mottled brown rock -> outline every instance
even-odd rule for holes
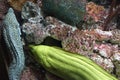
[[[32,43],[39,44],[44,41],[44,40],[48,35],[45,30],[45,29],[42,24],[38,23],[36,24],[28,23],[24,23],[22,26],[22,30],[25,35],[26,36],[24,36],[26,41],[28,42],[26,43]]]
[[[47,28],[47,30],[51,37],[53,37],[53,38],[61,41],[65,39],[72,34],[73,30],[73,27],[62,22],[55,18],[48,16],[49,17],[45,17],[47,18],[45,19],[48,24],[52,24],[53,25],[48,25]]]
[[[49,80],[64,80],[59,77],[49,72],[47,72],[46,75],[46,79]]]
[[[7,0],[0,0],[0,13],[6,13],[8,9],[8,5],[6,1]]]
[[[42,74],[42,72],[38,69],[32,66],[29,66],[24,69],[22,74],[21,75],[21,79],[19,80],[45,80],[44,74]]]
[[[86,7],[86,11],[88,15],[87,16],[88,19],[90,17],[91,18],[96,22],[103,20],[105,15],[105,8],[102,6],[96,4],[92,2],[88,2],[90,3],[87,3]]]
[[[8,1],[10,5],[11,6],[16,10],[21,11],[22,7],[26,1],[30,1],[35,2],[37,0],[8,0]]]
[[[119,47],[116,43],[116,45],[111,44],[106,42],[105,44],[105,39],[106,40],[110,40],[113,36],[112,32],[110,32],[102,31],[97,29],[93,31],[91,30],[92,31],[83,30],[85,31],[75,30],[73,33],[73,34],[62,41],[62,46],[65,50],[75,53],[81,54],[91,59],[106,70],[107,71],[110,73],[113,72],[114,68],[115,68],[112,61],[117,59],[120,58],[118,55],[117,55],[116,54],[120,52]],[[103,41],[104,43],[102,43]],[[117,56],[115,56],[114,55],[116,55]],[[113,58],[112,60],[111,58],[112,58]]]
[[[4,18],[5,14],[6,14],[8,9],[8,5],[6,0],[0,0],[0,25],[1,27],[2,21]]]

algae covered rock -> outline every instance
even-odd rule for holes
[[[35,23],[40,22],[43,20],[43,15],[40,7],[36,4],[32,2],[28,1],[23,5],[21,13],[22,17],[22,19],[27,20],[27,21]]]
[[[42,8],[44,12],[45,13],[50,16],[53,16],[59,19],[64,22],[66,22],[66,23],[71,25],[74,26],[78,25],[83,20],[85,13],[85,8],[86,0],[42,0]]]

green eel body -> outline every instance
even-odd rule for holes
[[[62,49],[57,47],[53,47],[42,45],[37,46],[31,45],[29,46],[31,51],[32,51],[32,53],[37,61],[48,71],[54,74],[55,75],[56,75],[65,80],[119,80],[117,79],[108,73],[95,63],[91,60],[87,58],[84,56],[80,55],[65,51]]]

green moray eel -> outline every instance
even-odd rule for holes
[[[25,61],[24,60],[24,56],[23,47],[20,35],[21,35],[19,24],[17,20],[16,19],[14,12],[12,8],[11,7],[8,11],[8,12],[5,17],[4,21],[4,25],[5,25],[3,30],[3,34],[4,38],[9,50],[10,50],[10,52],[12,56],[12,61],[9,67],[9,73],[8,71],[9,75],[9,79],[12,80],[20,80],[20,76],[22,71],[23,70]]]
[[[37,61],[48,71],[61,78],[65,80],[118,80],[118,79],[108,73],[99,66],[93,62],[93,61],[88,58],[84,56],[69,52],[66,51],[60,48],[56,47],[47,46],[43,45],[33,46],[35,45],[31,45],[29,46],[31,51],[32,51],[32,53]]]

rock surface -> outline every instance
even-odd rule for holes
[[[80,25],[81,21],[83,21],[86,9],[85,11],[86,1],[87,0],[42,0],[42,9],[44,12],[46,14],[50,16],[53,16],[59,19],[64,22],[73,26]]]

